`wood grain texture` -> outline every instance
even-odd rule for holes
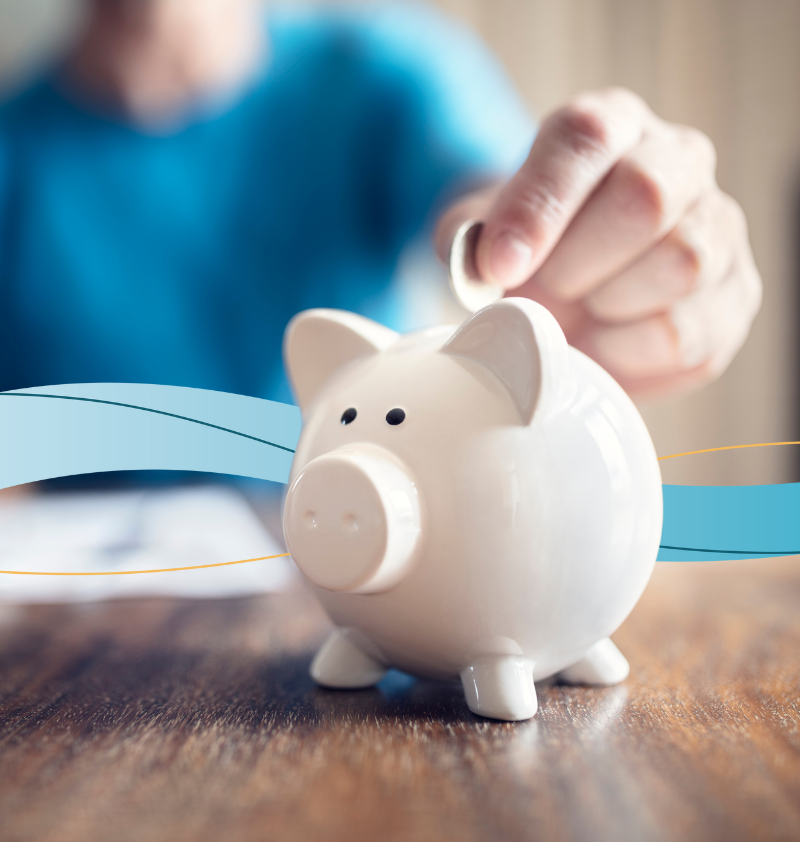
[[[326,840],[676,840],[800,839],[800,559],[660,565],[643,599],[615,638],[632,663],[632,676],[623,686],[607,689],[539,687],[540,713],[529,723],[507,724],[480,720],[467,710],[459,688],[391,675],[377,689],[354,692],[315,689],[307,674],[310,657],[329,627],[318,607],[303,593],[226,601],[133,600],[95,605],[0,609],[0,838],[5,842],[60,842]]]

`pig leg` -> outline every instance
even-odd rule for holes
[[[513,656],[491,656],[474,663],[462,671],[460,675],[468,706],[472,712],[481,716],[508,721],[516,721],[528,719],[534,716],[537,710],[537,699],[533,681],[533,664],[525,658]]]
[[[358,688],[369,687],[380,681],[386,671],[386,667],[378,661],[358,648],[344,629],[336,629],[329,637],[317,653],[311,665],[310,674],[317,683],[323,686],[333,688]]]
[[[584,657],[574,664],[557,674],[556,679],[568,684],[611,685],[616,684],[627,678],[630,669],[628,662],[612,641],[608,638],[603,638],[591,647]]]

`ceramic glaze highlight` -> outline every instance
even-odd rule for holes
[[[348,312],[313,310],[298,315],[287,329],[284,358],[306,421],[293,464],[283,521],[287,544],[302,573],[338,628],[312,663],[312,676],[327,687],[361,687],[375,683],[389,666],[422,676],[461,680],[470,709],[481,715],[508,720],[526,719],[536,712],[534,681],[553,675],[567,681],[609,685],[627,677],[628,663],[608,638],[633,608],[649,579],[657,555],[662,515],[661,480],[655,450],[639,413],[619,385],[595,363],[569,346],[551,313],[527,299],[503,299],[470,316],[459,329],[443,328],[402,336]]]

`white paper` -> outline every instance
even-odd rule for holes
[[[45,494],[9,499],[0,503],[0,570],[92,572],[166,568],[208,564],[274,555],[285,552],[283,544],[269,533],[242,494],[228,486],[203,486],[189,489]],[[0,603],[79,602],[136,596],[168,595],[199,598],[236,596],[289,589],[297,578],[296,568],[288,557],[208,569],[118,576],[27,576],[0,574]]]

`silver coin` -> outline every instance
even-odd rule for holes
[[[503,297],[504,292],[502,288],[482,281],[475,263],[475,250],[483,225],[482,221],[468,220],[458,229],[451,245],[449,264],[450,285],[456,298],[465,309],[471,312],[475,312]]]

